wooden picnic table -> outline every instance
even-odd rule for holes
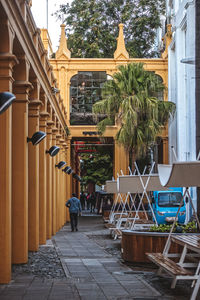
[[[163,253],[147,253],[148,258],[157,265],[159,266],[158,274],[160,274],[163,270],[170,274],[174,278],[172,283],[171,288],[175,288],[177,280],[192,280],[192,287],[194,287],[190,300],[195,300],[199,289],[200,283],[200,234],[179,234],[177,235],[171,235],[170,240],[168,246]],[[182,246],[182,252],[178,254],[179,253],[169,253],[170,248],[172,242]]]

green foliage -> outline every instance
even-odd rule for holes
[[[112,178],[113,174],[113,166],[112,161],[113,159],[111,155],[100,149],[99,150],[98,152],[89,153],[85,153],[81,155],[81,160],[83,161],[81,173],[83,184],[86,185],[91,182],[100,186],[104,184],[106,180],[110,180]]]
[[[175,225],[173,232],[181,233],[193,233],[198,232],[197,227],[195,221],[191,221],[193,222],[189,222],[185,225],[181,225],[177,223]],[[172,227],[172,223],[171,225],[165,224],[161,224],[158,226],[155,225],[150,227],[149,231],[154,232],[170,232],[170,231]]]
[[[163,128],[166,124],[169,118],[175,112],[175,103],[163,101],[158,99],[158,93],[163,91],[164,87],[159,77],[152,72],[145,71],[141,63],[136,64],[132,63],[125,66],[120,66],[118,72],[113,75],[113,80],[109,80],[103,85],[102,92],[102,100],[93,105],[93,112],[97,114],[102,113],[107,114],[107,118],[98,123],[98,130],[103,134],[107,125],[115,119],[120,126],[120,128],[116,136],[117,141],[123,145],[130,153],[135,155],[135,158],[144,157],[161,132]]]
[[[68,40],[68,46],[72,53],[72,57],[95,58],[109,58],[113,57],[114,52],[116,48],[116,39],[118,35],[118,24],[121,23],[125,24],[124,30],[125,40],[127,41],[126,46],[128,52],[131,57],[153,57],[158,54],[152,50],[155,42],[156,31],[160,26],[160,16],[165,13],[165,0],[89,0],[73,0],[71,4],[66,4],[60,5],[60,9],[55,13],[61,19],[65,18],[64,22],[67,26]]]

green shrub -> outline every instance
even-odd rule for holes
[[[196,222],[195,221],[191,221],[193,222],[190,222],[185,225],[181,225],[177,223],[175,225],[173,232],[182,233],[195,233],[200,231],[197,228]],[[161,224],[158,226],[154,225],[150,227],[149,231],[152,232],[170,232],[172,225],[173,224],[167,225],[169,224]]]

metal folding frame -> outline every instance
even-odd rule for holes
[[[115,212],[118,204],[118,210],[123,210],[123,198],[121,194],[119,192],[117,188],[117,181],[115,180],[111,180],[113,181],[106,181],[106,191],[109,193],[117,194],[117,195],[116,199],[114,199],[112,207],[109,215],[109,219],[108,223],[110,224],[114,224],[116,221],[116,216],[121,216],[121,212]]]
[[[129,225],[129,221],[135,219],[139,219],[139,215],[137,214],[136,216],[137,209],[135,205],[135,201],[138,194],[138,196],[140,200],[140,195],[138,192],[132,193],[129,191],[125,191],[126,193],[126,197],[124,205],[124,208],[128,203],[129,208],[129,212],[127,217],[122,217],[119,219],[116,225],[116,228],[119,229],[127,229]],[[138,175],[135,175],[136,171],[139,173],[139,169],[137,168],[135,168],[133,175],[131,171],[130,172],[130,177],[134,176],[134,178],[138,177]],[[143,202],[142,204],[141,204],[146,217],[147,220],[148,218],[148,217],[144,208]],[[120,182],[120,177],[118,177],[118,188],[121,193],[120,186],[119,180]],[[147,168],[145,165],[142,175],[144,175]],[[131,206],[129,205],[128,200],[129,198],[131,201]],[[125,222],[125,225],[123,226],[122,227],[122,222]],[[134,211],[135,214],[134,218],[132,215]],[[132,194],[134,194],[134,198],[133,199]],[[135,165],[136,166],[137,166],[136,162]],[[123,212],[122,215],[123,216]],[[134,210],[133,209],[134,207]]]
[[[144,170],[142,174],[140,172],[138,167],[136,163],[135,164],[135,168],[138,174],[139,175],[131,176],[121,177],[118,179],[119,183],[119,190],[124,193],[125,189],[127,193],[127,197],[131,197],[131,198],[134,204],[137,194],[139,198],[139,203],[137,207],[138,208],[134,207],[135,209],[135,215],[127,218],[126,225],[125,223],[124,229],[128,229],[133,230],[134,226],[138,227],[147,227],[152,226],[152,223],[145,222],[145,224],[140,223],[142,224],[136,226],[138,218],[139,219],[140,219],[140,215],[139,214],[141,206],[146,217],[144,218],[149,221],[148,215],[145,209],[143,202],[145,195],[155,223],[157,225],[157,221],[154,212],[152,208],[151,202],[149,198],[148,192],[156,189],[152,186],[151,181],[152,183],[152,177],[156,178],[158,183],[158,180],[159,182],[158,175],[152,173],[155,163],[152,164],[149,174],[144,175],[146,168]],[[131,194],[135,193],[134,201],[132,198]],[[160,183],[159,186],[162,190]],[[157,188],[158,184],[157,183],[156,188]],[[120,184],[121,182],[121,186],[120,188]],[[151,189],[147,188],[151,187]]]

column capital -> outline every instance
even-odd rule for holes
[[[49,113],[47,112],[42,112],[44,111],[40,112],[40,117],[46,119],[46,121],[49,116]]]
[[[16,100],[13,102],[20,103],[29,103],[28,97],[29,95],[29,91],[33,88],[32,84],[28,81],[24,81],[20,80],[18,81],[14,81],[13,86],[13,92],[16,96]]]
[[[54,122],[51,120],[47,120],[47,124],[49,128],[50,126],[52,130],[52,126],[54,125]]]
[[[1,63],[5,61],[5,62],[9,62],[7,63],[11,65],[11,67],[12,67],[20,62],[18,60],[17,58],[14,54],[10,53],[0,53],[0,59]]]
[[[55,134],[56,133],[58,132],[58,128],[57,127],[53,127],[52,130]]]
[[[51,120],[47,120],[47,124],[46,122],[47,126],[47,133],[48,135],[52,135],[52,127],[54,126],[54,122]]]
[[[42,105],[43,105],[42,101],[38,99],[32,99],[34,100],[30,100],[30,104],[29,105],[34,107],[38,107],[38,108]]]
[[[39,108],[41,104],[42,106],[42,101],[38,100],[30,100],[28,108],[29,108],[29,117],[38,117],[39,119]]]
[[[47,123],[47,119],[49,115],[48,113],[43,111],[44,112],[40,112],[39,114],[40,120],[39,122],[41,124],[39,125],[41,129],[42,127],[44,132],[45,131],[46,133]]]
[[[11,92],[12,88],[12,84],[14,81],[13,74],[13,68],[17,63],[18,65],[18,61],[16,57],[16,56],[10,53],[0,53],[0,82],[6,81],[9,82],[10,87],[9,89]],[[2,91],[7,90],[3,87],[2,83],[1,86],[0,90]]]

